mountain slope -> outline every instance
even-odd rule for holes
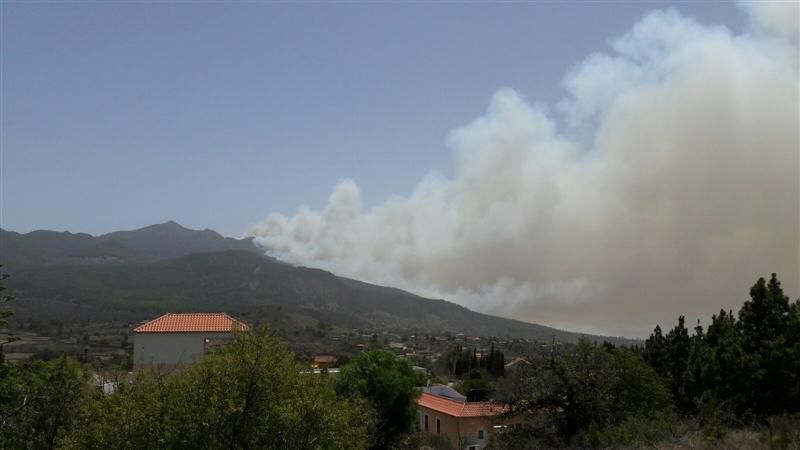
[[[60,255],[93,245],[95,238],[88,234],[82,233],[59,232],[40,230],[22,234],[16,232],[0,229],[0,263],[6,265],[6,270],[10,267],[14,267],[44,264],[56,258]]]
[[[15,273],[8,283],[9,287],[25,300],[14,305],[23,316],[34,314],[42,320],[53,317],[92,321],[123,317],[148,317],[168,311],[224,311],[235,314],[256,314],[256,320],[269,319],[269,307],[279,306],[285,314],[298,314],[350,329],[396,330],[463,333],[468,335],[521,337],[548,340],[554,337],[561,341],[575,341],[581,335],[538,325],[480,314],[447,301],[422,298],[401,290],[382,287],[338,277],[322,270],[289,266],[248,251],[225,251],[189,255],[174,259],[140,264],[96,265],[50,265],[26,268]]]

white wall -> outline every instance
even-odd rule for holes
[[[134,333],[134,369],[140,368],[144,365],[150,365],[171,366],[191,363],[204,356],[205,338],[214,339],[228,338],[232,336],[231,332],[217,333],[212,332],[208,333]]]

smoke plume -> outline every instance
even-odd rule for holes
[[[448,134],[447,143],[454,151],[455,174],[448,178],[434,171],[418,182],[409,195],[390,198],[381,204],[364,207],[356,181],[347,179],[338,183],[322,211],[303,207],[292,217],[274,213],[250,231],[270,254],[288,262],[321,268],[366,281],[403,288],[422,295],[450,299],[478,311],[576,330],[643,336],[657,323],[671,324],[679,313],[704,320],[721,308],[738,308],[755,279],[776,270],[790,295],[798,295],[800,238],[798,30],[798,3],[751,2],[742,8],[751,20],[748,30],[738,35],[721,26],[705,26],[674,11],[654,11],[610,43],[610,50],[588,56],[563,78],[564,99],[551,107],[530,102],[512,88],[501,89],[492,96],[487,113]]]

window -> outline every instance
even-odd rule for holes
[[[478,431],[478,438],[479,440],[483,440],[484,438],[484,430],[483,428],[479,428]]]
[[[424,416],[424,429],[426,432],[429,431],[428,415],[426,413]]]
[[[437,418],[436,421],[436,433],[439,434],[440,434],[441,428],[441,423],[439,418]]]

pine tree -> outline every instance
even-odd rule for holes
[[[770,414],[800,409],[797,403],[798,399],[792,393],[798,391],[797,384],[800,376],[796,373],[798,355],[793,351],[797,343],[789,341],[794,335],[793,325],[795,321],[789,299],[784,293],[775,273],[768,282],[761,277],[751,289],[750,294],[751,300],[746,301],[740,310],[738,323],[742,338],[742,346],[745,356],[745,366],[748,370],[749,403],[756,414]]]
[[[499,350],[495,352],[494,361],[494,375],[497,377],[501,377],[505,375],[505,357],[503,352]]]
[[[711,356],[703,330],[698,319],[695,329],[695,333],[691,338],[687,366],[681,381],[680,390],[680,396],[684,401],[684,407],[696,413],[695,407],[705,391],[707,390],[709,363]]]
[[[682,383],[687,366],[689,357],[691,342],[685,323],[685,316],[679,316],[677,325],[669,332],[665,338],[665,342],[668,356],[667,363],[668,374],[671,387],[678,409],[682,411],[689,412],[693,409],[691,399],[685,397],[682,392]]]
[[[668,357],[665,339],[662,334],[661,328],[657,325],[649,338],[645,341],[645,345],[643,351],[643,357],[648,364],[655,369],[656,373],[663,377],[667,378],[668,366]]]
[[[705,341],[710,354],[706,362],[705,385],[715,398],[727,404],[730,409],[741,412],[745,407],[746,399],[742,397],[746,388],[742,382],[744,374],[743,367],[744,355],[741,336],[739,332],[736,319],[733,313],[721,310],[718,315],[714,315],[706,333]]]

